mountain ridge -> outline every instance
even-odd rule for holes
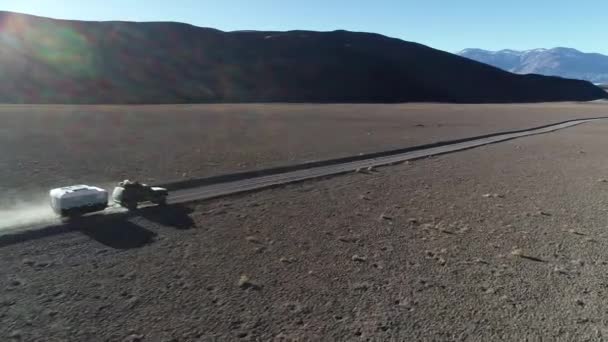
[[[212,103],[235,102],[397,103],[402,102],[510,102],[585,101],[605,97],[607,93],[587,82],[535,75],[515,75],[490,66],[416,43],[372,33],[339,30],[323,32],[301,30],[283,31],[259,31],[245,30],[229,32],[177,22],[80,21],[52,19],[0,11],[0,73],[5,81],[0,83],[0,103]]]
[[[532,73],[553,76],[585,80],[595,83],[608,83],[608,56],[598,53],[585,53],[573,48],[563,47],[549,48],[551,49],[541,48],[526,50],[519,50],[505,49],[496,51],[473,48],[464,49],[456,53],[456,54],[473,60],[491,65],[513,73],[524,74]]]

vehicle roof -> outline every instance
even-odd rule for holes
[[[60,198],[66,196],[71,196],[88,194],[93,193],[106,193],[106,190],[102,189],[98,187],[85,185],[75,185],[53,189],[49,192],[51,196]]]

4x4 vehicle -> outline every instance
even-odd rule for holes
[[[145,202],[150,202],[159,205],[165,205],[167,200],[168,193],[167,189],[160,187],[153,187],[134,181],[126,180],[119,183],[115,188],[112,195],[112,200],[116,203],[130,210],[136,209],[139,204]]]

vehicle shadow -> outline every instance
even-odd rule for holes
[[[190,208],[179,204],[172,204],[174,205],[158,206],[143,208],[133,212],[133,215],[141,216],[146,219],[163,226],[170,227],[180,230],[185,230],[193,228],[195,225],[195,221],[189,216],[194,210]]]
[[[107,219],[97,224],[91,225],[85,228],[77,229],[81,232],[92,239],[112,248],[119,249],[130,249],[142,247],[152,242],[157,234],[145,228],[131,222],[123,217],[116,217],[118,218]]]
[[[152,242],[157,234],[130,221],[130,219],[139,216],[162,226],[182,230],[192,229],[196,224],[190,215],[194,210],[182,205],[176,204],[159,207],[155,206],[139,209],[131,212],[117,213],[110,215],[97,214],[73,219],[38,229],[21,231],[0,235],[0,248],[32,240],[41,239],[76,232],[80,232],[91,238],[109,247],[120,249],[128,249],[141,247]]]

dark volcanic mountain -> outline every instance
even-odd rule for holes
[[[285,32],[267,32],[249,31],[225,32],[178,23],[90,22],[57,20],[0,11],[0,102],[11,103],[169,103],[208,102],[397,102],[420,101],[453,102],[522,102],[576,100],[590,100],[604,97],[607,93],[587,82],[533,75],[516,75],[467,59],[421,45],[374,34],[342,31],[326,32],[293,31]]]
[[[537,49],[522,51],[510,50],[490,51],[479,49],[466,49],[458,53],[459,55],[509,71],[520,74],[527,74],[531,73],[577,79],[585,80],[597,83],[608,83],[608,56],[595,53],[584,53],[574,49],[561,47],[550,49]]]

